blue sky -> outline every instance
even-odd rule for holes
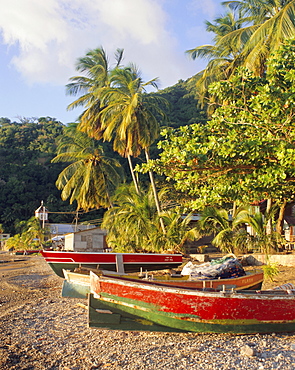
[[[186,79],[198,72],[206,65],[204,60],[191,61],[185,53],[188,49],[211,42],[211,35],[206,32],[204,20],[211,21],[224,12],[219,0],[45,0],[0,0],[0,78],[1,84],[0,117],[6,117],[16,122],[21,117],[35,117],[48,116],[56,118],[65,124],[76,120],[80,110],[67,111],[67,106],[74,98],[65,95],[65,87],[70,77],[76,75],[75,64],[77,58],[84,56],[87,50],[102,46],[106,49],[110,59],[117,48],[124,48],[124,63],[133,62],[139,67],[146,81],[158,76],[161,88],[171,86],[181,79]]]

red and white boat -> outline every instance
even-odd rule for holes
[[[89,314],[89,326],[122,330],[171,331],[213,332],[218,333],[257,333],[290,332],[295,331],[295,290],[290,289],[286,290],[258,291],[244,291],[224,290],[218,291],[210,288],[195,290],[152,284],[142,281],[135,282],[120,278],[99,276],[91,272],[90,277]]]
[[[112,271],[116,271],[121,273],[128,272],[145,271],[150,271],[176,268],[182,264],[182,254],[164,254],[142,253],[104,253],[86,252],[64,251],[58,251],[44,250],[40,252],[51,268],[58,276],[63,277],[63,269],[73,271],[75,268],[84,267],[91,269],[100,269]]]

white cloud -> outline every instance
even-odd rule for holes
[[[64,41],[66,36],[66,29],[64,23],[60,17],[58,10],[58,3],[54,0],[46,0],[46,2],[41,2],[38,0],[11,0],[1,6],[0,19],[0,24],[2,31],[4,42],[8,44],[18,43],[22,51],[27,51],[34,47],[45,50],[46,44],[54,39]],[[1,0],[0,4],[5,2]]]
[[[138,0],[112,0],[111,2],[108,0],[101,0],[99,3],[100,12],[105,24],[111,27],[114,32],[125,39],[130,38],[135,40],[141,44],[147,45],[152,43],[156,44],[159,40],[159,36],[164,30],[164,25],[165,15],[161,8],[156,1]]]
[[[189,6],[193,12],[197,13],[201,12],[205,17],[205,19],[211,19],[216,16],[217,10],[221,8],[220,1],[218,5],[216,1],[217,0],[204,0],[206,1],[200,0],[191,0]]]
[[[48,0],[44,1],[36,0],[0,0],[1,9],[0,16],[0,29],[4,43],[8,45],[16,45],[18,52],[12,59],[12,64],[25,79],[29,83],[50,83],[64,85],[75,72],[74,67],[77,58],[83,56],[88,49],[104,46],[110,55],[119,47],[124,47],[126,61],[134,62],[147,74],[148,78],[159,76],[164,85],[176,82],[185,73],[184,69],[196,68],[196,64],[190,66],[184,55],[177,55],[175,50],[177,41],[167,30],[167,16],[161,6],[164,0]]]

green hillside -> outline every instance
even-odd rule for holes
[[[51,163],[51,159],[56,155],[57,143],[63,132],[65,125],[56,119],[49,117],[41,117],[39,118],[24,118],[18,122],[14,122],[7,118],[0,118],[0,222],[4,227],[5,232],[14,233],[17,229],[17,222],[28,219],[34,215],[34,211],[38,208],[42,199],[48,210],[54,212],[68,212],[75,211],[75,204],[70,205],[68,201],[61,201],[60,192],[54,185],[59,173],[67,165],[63,163]],[[186,81],[180,81],[174,86],[156,92],[165,98],[170,102],[170,108],[167,112],[168,126],[177,127],[198,122],[206,122],[206,116],[205,111],[197,107],[197,99],[193,92],[193,79]],[[129,172],[126,160],[113,152],[111,143],[104,143],[106,154],[116,158],[121,162],[127,173],[127,181],[132,181],[128,177]],[[74,214],[57,213],[50,215],[50,222],[73,222]],[[102,210],[80,216],[79,221],[101,217]],[[151,149],[152,158],[157,156],[156,142]],[[142,159],[140,158],[134,162],[139,164]]]

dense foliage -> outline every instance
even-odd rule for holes
[[[1,160],[0,165],[0,222],[3,224],[4,232],[11,233],[15,233],[15,225],[20,221],[27,220],[33,215],[35,210],[40,206],[40,201],[43,199],[49,209],[58,211],[69,210],[68,204],[66,204],[61,201],[59,192],[55,186],[55,181],[62,168],[60,164],[54,165],[50,163],[56,151],[57,140],[63,133],[64,125],[56,120],[49,117],[42,117],[38,119],[21,119],[20,122],[12,122],[6,118],[0,118],[0,156]],[[64,215],[52,215],[51,220],[57,220],[70,221],[69,217]]]
[[[277,50],[283,42],[290,38],[294,37],[295,25],[294,10],[295,12],[295,0],[230,0],[221,3],[225,8],[225,14],[220,15],[213,23],[206,21],[207,31],[213,33],[213,39],[214,43],[211,45],[203,45],[187,51],[192,58],[206,58],[208,63],[205,69],[196,75],[197,79],[196,88],[199,95],[203,100],[206,96],[212,102],[212,94],[209,98],[207,94],[208,87],[212,82],[227,79],[235,72],[237,68],[242,66],[253,72],[256,76],[262,76],[265,71],[265,67],[271,54]]]
[[[65,163],[50,163],[57,154],[57,148],[64,131],[65,125],[51,117],[30,118],[21,118],[15,121],[2,117],[0,121],[0,164],[1,168],[0,183],[0,221],[3,225],[4,231],[13,234],[19,231],[14,227],[19,221],[28,220],[40,205],[42,199],[49,211],[62,213],[53,213],[49,215],[50,222],[72,222],[75,215],[61,212],[74,212],[77,204],[70,205],[68,201],[61,201],[61,192],[57,188],[55,184],[59,174],[69,164]],[[205,113],[197,109],[197,101],[193,94],[191,80],[185,82],[181,81],[174,86],[156,92],[171,103],[169,109],[164,106],[169,121],[168,125],[176,127],[199,120],[205,120]],[[105,155],[120,161],[127,175],[127,182],[131,182],[131,177],[128,177],[128,163],[112,150],[112,143],[102,142]],[[100,210],[79,216],[79,221],[101,219],[104,211]],[[159,152],[154,144],[150,150],[151,157],[156,158]],[[139,157],[135,163],[141,163],[143,158]]]
[[[196,123],[203,123],[207,121],[207,113],[203,109],[199,108],[199,101],[198,101],[195,88],[196,79],[194,76],[189,79],[185,81],[179,80],[177,84],[159,91],[154,95],[159,95],[166,99],[170,103],[168,109],[164,107],[168,118],[168,122],[166,124],[170,127],[177,128],[181,126],[188,125]]]
[[[105,212],[102,227],[108,229],[107,242],[112,249],[117,252],[158,252],[162,253],[169,252],[186,252],[186,242],[197,239],[199,235],[195,228],[190,227],[191,215],[182,218],[180,214],[171,210],[164,211],[158,214],[152,189],[145,191],[140,190],[138,194],[133,185],[124,185],[116,189],[116,193],[113,198],[114,207]],[[164,195],[165,195],[166,189],[162,188],[159,193],[159,198],[161,202]],[[161,219],[164,225],[164,233],[161,223]]]
[[[189,205],[195,209],[200,209],[208,205],[220,205],[226,202],[251,202],[271,198],[282,204],[293,199],[295,173],[294,160],[294,99],[295,41],[290,41],[283,45],[275,55],[269,60],[267,72],[265,77],[255,77],[248,70],[240,69],[228,80],[217,83],[211,87],[211,94],[217,95],[223,103],[215,112],[210,122],[206,125],[199,124],[182,127],[178,130],[163,130],[164,139],[159,145],[162,150],[161,157],[154,164],[154,168],[160,173],[165,174],[167,179],[172,179],[179,190],[192,195],[196,199]]]

